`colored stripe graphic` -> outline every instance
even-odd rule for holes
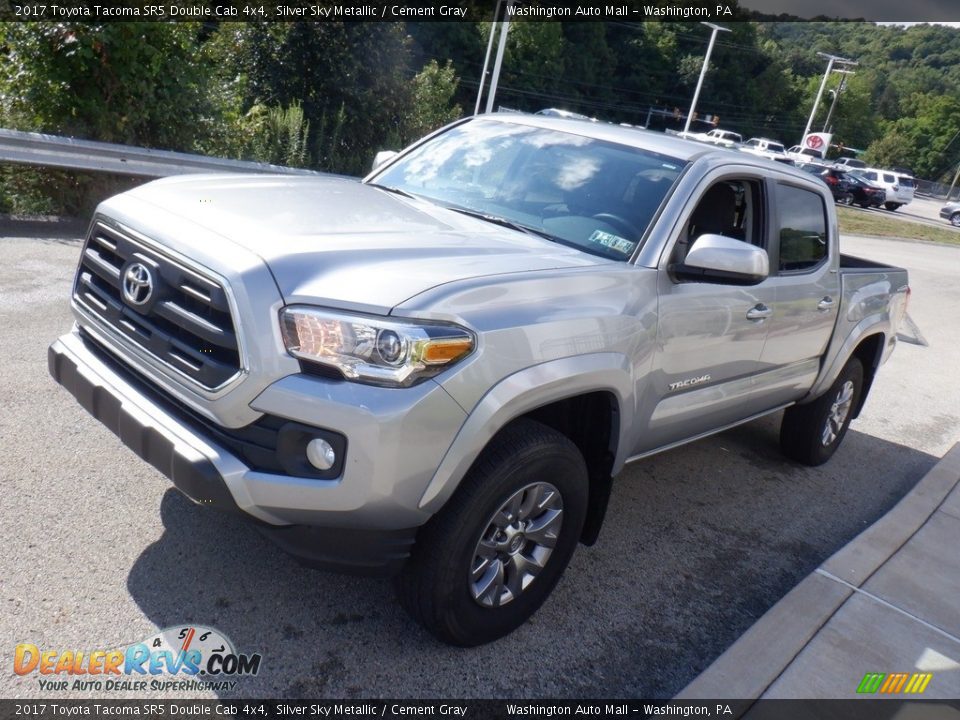
[[[899,693],[909,676],[905,673],[893,673],[888,678],[881,689],[880,693],[892,694]]]
[[[872,694],[878,692],[884,694],[920,694],[924,692],[932,679],[933,673],[866,673],[855,692],[862,694]]]
[[[886,676],[884,673],[867,673],[864,677],[857,689],[857,693],[865,693],[869,694],[876,693],[880,686]]]

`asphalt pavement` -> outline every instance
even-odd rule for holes
[[[46,375],[46,346],[71,326],[67,297],[80,245],[76,239],[8,238],[0,240],[0,389],[5,411],[0,416],[0,537],[8,550],[0,558],[0,631],[9,658],[16,643],[29,642],[52,650],[119,647],[155,634],[161,628],[188,623],[211,625],[226,634],[241,651],[263,654],[262,670],[221,697],[558,697],[671,697],[693,680],[794,586],[895,505],[960,437],[960,393],[952,369],[960,365],[960,248],[886,240],[844,239],[844,251],[909,268],[913,293],[909,311],[930,347],[902,343],[878,376],[865,410],[830,463],[817,469],[798,466],[783,459],[777,448],[777,415],[629,466],[616,483],[608,517],[597,546],[579,549],[557,590],[533,620],[507,638],[469,651],[439,645],[404,616],[385,581],[341,576],[301,568],[241,521],[189,503],[89,416]],[[2,673],[0,697],[41,697],[36,678]],[[65,690],[45,697],[104,697],[101,693]],[[169,691],[165,697],[211,697],[211,693]]]

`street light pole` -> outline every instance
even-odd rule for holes
[[[801,144],[809,133],[822,97],[824,89],[831,71],[835,62],[856,66],[858,62],[833,55],[825,53],[817,52],[819,56],[828,58],[828,64],[821,83],[809,118],[801,140]]]
[[[491,81],[490,89],[487,100],[485,113],[492,113],[497,88],[510,25],[509,19],[514,0],[507,0],[506,15],[501,25],[501,31],[498,48]]]
[[[730,29],[706,22],[700,23],[713,29],[706,53],[701,71],[683,132],[688,133],[695,110],[704,79],[709,66],[709,62],[718,32],[723,31],[730,32]]]
[[[490,30],[490,35],[488,41],[485,58],[476,101],[474,115],[479,114],[482,96],[487,73],[490,61],[494,37],[496,33],[496,23],[500,12],[501,0],[497,0]]]

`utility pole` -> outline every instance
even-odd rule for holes
[[[494,65],[493,73],[485,111],[487,113],[491,113],[493,109],[497,87],[507,40],[510,24],[509,19],[514,0],[507,0],[506,13],[505,19],[501,22],[501,31],[496,59]]]
[[[822,97],[825,86],[830,73],[835,63],[857,66],[859,62],[820,52],[817,54],[828,59],[828,64],[821,83],[809,118],[801,140],[801,144],[809,133]]]
[[[949,202],[951,198],[952,193],[955,187],[960,176],[960,165],[958,165],[957,170],[954,176],[953,180],[949,189],[946,197],[946,201]]]
[[[700,23],[712,29],[711,37],[708,46],[701,71],[683,132],[687,133],[690,127],[704,79],[708,69],[709,62],[718,32],[723,31],[729,32],[731,30],[708,22],[702,22]]]
[[[823,131],[824,133],[828,132],[829,123],[840,95],[844,89],[847,76],[856,74],[855,72],[846,70],[839,69],[836,72],[842,75],[838,88],[834,92],[834,96],[823,127]]]
[[[482,73],[479,85],[474,114],[475,116],[479,114],[482,96],[489,65],[492,49],[494,37],[496,33],[496,23],[500,12],[501,0],[497,0],[491,26]]]

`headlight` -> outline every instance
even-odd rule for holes
[[[289,306],[281,311],[280,319],[283,338],[288,352],[298,359],[337,369],[347,379],[374,384],[394,386],[407,386],[437,374],[469,354],[475,346],[473,334],[458,326],[436,323],[415,323],[303,306]]]

